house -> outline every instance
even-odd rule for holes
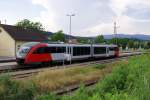
[[[48,32],[42,31],[39,31],[30,29],[26,29],[19,27],[10,25],[0,24],[0,56],[7,57],[15,57],[16,55],[16,53],[21,45],[27,42],[43,42],[48,41]],[[51,35],[52,33],[49,32]]]

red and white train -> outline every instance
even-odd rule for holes
[[[55,61],[66,61],[79,60],[91,58],[109,57],[114,56],[114,57],[118,57],[119,55],[119,49],[117,45],[109,45],[89,44],[70,44],[46,43],[34,42],[30,42],[21,46],[21,47],[17,53],[17,57],[16,57],[18,65],[19,64],[26,64],[43,63],[49,63]]]

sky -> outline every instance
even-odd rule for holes
[[[37,21],[41,22],[46,30],[47,31],[56,32],[62,29],[65,33],[69,34],[69,18],[66,14],[74,14],[76,15],[72,17],[72,35],[79,36],[94,36],[102,34],[104,35],[109,34],[113,34],[113,29],[115,20],[117,23],[117,32],[119,33],[130,34],[143,34],[150,35],[150,0],[1,0],[0,3],[0,13],[1,11],[0,18],[1,22],[4,24],[6,19],[6,24],[14,25],[14,24],[23,19],[28,19],[32,21]]]

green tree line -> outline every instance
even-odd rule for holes
[[[82,37],[75,37],[75,39],[76,39],[78,43],[87,44],[92,44],[90,43],[97,44],[116,44],[124,49],[129,48],[137,49],[139,48],[150,49],[150,41],[144,41],[136,39],[130,38],[132,39],[126,38],[113,38],[108,40],[104,39],[104,36],[103,35],[99,35],[97,36],[92,38]],[[16,26],[22,27],[26,29],[32,29],[40,31],[44,31],[45,30],[43,26],[40,22],[33,22],[27,19],[23,19],[25,20],[22,20],[17,23],[16,22]],[[50,41],[59,42],[57,41],[62,42],[68,42],[69,36],[66,38],[66,36],[61,29],[60,31],[56,32],[51,36],[49,38]]]

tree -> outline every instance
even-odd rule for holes
[[[118,43],[121,47],[122,45],[123,50],[124,49],[126,48],[129,41],[129,39],[127,38],[119,38],[118,41],[120,43]]]
[[[129,48],[133,48],[134,46],[134,41],[133,40],[129,40],[128,45]]]
[[[27,29],[32,29],[42,31],[44,31],[44,29],[41,23],[39,22],[33,22],[27,19],[23,19],[25,20],[22,20],[16,23],[16,27],[17,26]]]
[[[59,31],[55,33],[51,36],[51,41],[58,41],[65,42],[65,36],[62,30]]]
[[[95,43],[104,43],[105,41],[103,35],[98,35],[95,40]]]
[[[79,43],[88,44],[90,44],[91,43],[90,39],[89,39],[85,37],[78,37],[77,40]]]
[[[149,50],[150,48],[150,40],[147,44],[148,48]]]

